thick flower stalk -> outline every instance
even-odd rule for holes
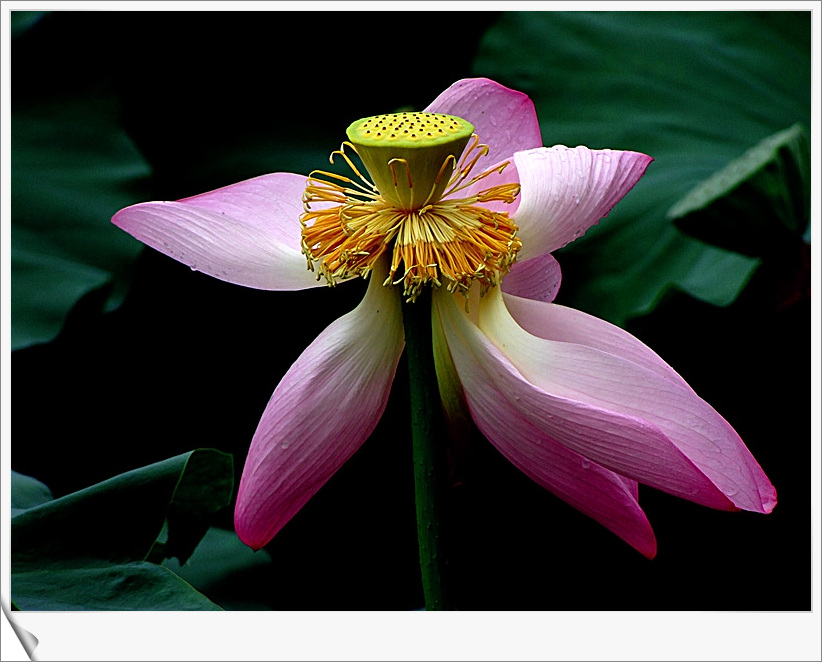
[[[355,276],[368,278],[367,294],[355,310],[331,323],[294,363],[272,395],[253,438],[240,485],[235,514],[236,533],[252,548],[262,548],[365,441],[381,418],[404,343],[402,300],[416,306],[422,290],[431,288],[433,349],[443,409],[451,422],[472,420],[487,439],[527,476],[606,527],[649,558],[656,554],[656,540],[638,501],[638,482],[712,508],[770,513],[777,501],[774,488],[732,427],[653,351],[624,331],[595,317],[552,303],[560,282],[560,268],[551,253],[578,237],[605,215],[640,179],[652,158],[637,152],[544,146],[534,108],[528,97],[484,78],[456,82],[421,113],[377,116],[353,123],[341,148],[332,155],[348,164],[350,176],[317,171],[308,176],[276,172],[180,201],[143,203],[121,210],[112,221],[148,245],[194,268],[226,281],[259,289],[290,290],[344,283]]]

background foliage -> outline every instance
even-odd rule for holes
[[[798,12],[499,13],[391,13],[392,40],[363,49],[352,38],[379,14],[57,12],[16,17],[12,47],[12,301],[14,405],[13,469],[38,481],[21,481],[13,544],[18,569],[12,592],[53,583],[83,588],[64,572],[104,572],[111,586],[134,582],[146,590],[120,596],[108,608],[193,608],[194,604],[233,609],[417,609],[422,603],[416,547],[405,372],[400,368],[385,417],[367,443],[266,548],[254,555],[237,540],[220,497],[201,500],[203,512],[189,512],[188,561],[158,552],[170,501],[157,466],[181,470],[181,457],[211,457],[208,471],[185,481],[232,495],[253,431],[272,390],[293,360],[331,320],[354,307],[363,293],[360,285],[298,293],[257,292],[218,282],[146,249],[109,223],[111,214],[134,201],[181,198],[264,173],[323,168],[349,122],[362,116],[424,106],[459,77],[487,76],[528,93],[536,103],[545,143],[641,150],[655,157],[646,177],[600,225],[557,255],[564,270],[560,301],[622,324],[656,350],[735,426],[776,486],[781,503],[769,517],[714,512],[647,489],[640,496],[659,539],[660,555],[651,562],[526,479],[477,434],[449,493],[455,602],[460,609],[693,609],[802,610],[810,608],[808,337],[810,307],[807,136],[810,117],[810,14]],[[139,551],[121,555],[127,534],[106,527],[90,552],[68,544],[28,554],[24,544],[50,523],[33,518],[69,498],[66,537],[81,531],[83,490],[111,490],[110,478],[134,472],[151,478],[135,505],[156,503]],[[51,604],[20,599],[20,608],[105,608],[98,597],[75,591],[70,601]],[[311,33],[296,53],[286,34]],[[155,595],[171,602],[148,604],[139,595]],[[420,34],[437,47],[417,49]]]

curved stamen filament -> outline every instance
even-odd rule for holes
[[[448,155],[441,166],[427,197],[423,203],[423,209],[430,202],[444,174],[449,166],[449,161],[452,168],[456,168],[456,158],[452,155]]]
[[[315,170],[311,172],[307,180],[307,190],[309,187],[322,188],[327,188],[347,194],[367,197],[371,199],[375,199],[379,198],[379,194],[374,190],[369,190],[348,178],[337,174],[324,171]],[[344,187],[317,177],[314,175],[321,175],[325,177],[336,179],[352,185],[358,190]],[[307,195],[303,195],[304,200]]]
[[[394,166],[395,163],[402,163],[405,167],[406,171],[407,185],[409,189],[413,189],[413,185],[411,175],[410,167],[407,160],[399,158],[395,158],[388,161],[388,166],[391,171],[395,188],[398,184],[398,180]]]
[[[329,158],[330,161],[333,165],[334,162],[333,158],[335,154],[341,155],[353,172],[372,190],[376,190],[376,188],[372,182],[362,175],[348,156],[344,151],[346,146],[350,147],[356,154],[357,152],[355,146],[351,143],[347,141],[343,141],[339,150],[332,152]]]
[[[488,145],[479,143],[479,139],[477,135],[473,133],[471,145],[465,151],[463,155],[458,168],[456,169],[447,189],[443,195],[444,198],[450,196],[457,191],[472,185],[496,171],[501,173],[510,162],[507,161],[497,167],[487,170],[476,176],[466,183],[465,180],[471,172],[479,159],[487,155],[489,151]],[[469,157],[473,151],[478,152],[468,161]]]

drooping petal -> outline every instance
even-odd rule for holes
[[[383,414],[395,372],[404,344],[400,299],[395,289],[382,286],[388,267],[381,264],[372,274],[366,296],[355,310],[331,323],[301,355],[279,383],[267,406],[253,438],[242,476],[235,511],[235,525],[239,538],[257,550],[266,544],[367,439]]]
[[[645,422],[658,430],[739,509],[768,513],[776,504],[775,490],[761,468],[732,427],[678,375],[647,347],[614,327],[584,314],[554,305],[509,297],[526,329],[515,321],[498,292],[491,292],[480,302],[479,325],[483,332],[508,358],[521,376],[536,387],[553,395]],[[643,482],[642,476],[630,476]]]
[[[300,250],[300,215],[303,211],[302,198],[306,180],[304,176],[287,173],[274,173],[247,180],[206,193],[174,202],[149,202],[134,205],[119,211],[111,221],[146,244],[194,269],[228,282],[263,290],[297,290],[323,285],[307,267],[307,260]]]
[[[521,186],[520,198],[514,219],[519,227],[519,236],[523,244],[518,259],[524,260],[558,249],[579,237],[609,212],[633,187],[644,173],[652,158],[636,152],[611,150],[592,150],[585,147],[568,148],[562,145],[516,153],[514,158]]]
[[[650,559],[656,555],[656,541],[651,527],[635,496],[636,483],[623,478],[563,446],[521,417],[507,400],[497,398],[491,390],[484,390],[472,402],[471,413],[479,429],[504,456],[534,481],[561,499],[603,525]]]
[[[520,297],[547,302],[553,301],[559,289],[561,282],[561,271],[559,263],[551,254],[547,253],[537,257],[522,261],[516,261],[511,267],[510,271],[502,280],[501,288],[504,293]]]
[[[540,129],[533,103],[527,95],[510,89],[485,77],[459,80],[442,93],[426,108],[425,112],[443,113],[458,116],[472,123],[481,142],[488,145],[490,163],[503,161],[512,157],[515,152],[543,146]]]
[[[503,403],[518,416],[508,421],[512,435],[517,435],[525,421],[569,449],[621,475],[707,506],[729,510],[736,509],[728,497],[666,435],[657,425],[640,417],[619,412],[591,399],[583,392],[563,388],[552,381],[540,379],[535,384],[533,372],[539,379],[539,372],[512,362],[507,356],[510,351],[520,359],[521,352],[512,345],[528,344],[509,329],[491,329],[495,342],[468,317],[456,301],[447,296],[437,296],[438,311],[452,357],[475,421],[481,409],[495,406],[495,402]],[[485,301],[494,295],[495,287],[480,302],[480,317],[487,316]],[[522,334],[542,343],[550,342],[532,336],[517,326]],[[546,361],[529,355],[529,359],[541,367]],[[492,318],[486,325],[499,326]]]
[[[560,444],[523,418],[505,397],[493,389],[476,390],[471,388],[471,414],[478,427],[503,455],[533,480],[560,498],[606,527],[650,559],[656,554],[656,541],[649,523],[637,500],[636,483],[604,468]],[[434,306],[435,326],[440,326],[439,307]],[[479,366],[474,365],[469,373],[479,374]],[[451,337],[452,342],[465,341]]]

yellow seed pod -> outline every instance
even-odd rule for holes
[[[405,112],[369,117],[355,121],[347,129],[347,137],[358,153],[381,195],[399,209],[413,211],[438,200],[442,195],[457,164],[474,131],[474,126],[462,118],[438,113]]]

